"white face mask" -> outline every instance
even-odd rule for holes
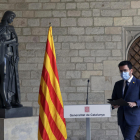
[[[122,79],[127,80],[130,78],[129,72],[122,72],[121,75]]]

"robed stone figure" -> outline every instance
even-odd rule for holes
[[[20,89],[18,71],[18,63],[19,59],[18,50],[18,39],[15,31],[13,26],[9,25],[9,24],[13,22],[13,19],[17,16],[11,11],[6,11],[3,16],[0,25],[0,108],[4,108],[9,109],[13,107],[22,107],[22,105],[20,103]]]

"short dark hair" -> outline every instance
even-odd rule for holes
[[[132,63],[129,61],[121,61],[118,65],[118,67],[122,66],[127,65],[129,69],[132,69]]]

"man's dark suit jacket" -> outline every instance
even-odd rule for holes
[[[117,99],[123,98],[125,101],[130,102],[136,102],[137,104],[137,106],[132,108],[128,106],[122,106],[118,108],[118,113],[117,111],[118,119],[118,125],[124,124],[123,123],[123,114],[128,125],[140,125],[140,80],[135,78],[136,77],[133,77],[129,85],[128,89],[124,98],[123,97],[123,88],[124,80],[121,80],[115,83],[112,95],[112,99],[116,100]]]

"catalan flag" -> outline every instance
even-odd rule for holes
[[[39,117],[38,136],[38,140],[63,140],[67,139],[66,125],[64,117],[63,107],[63,103],[60,89],[58,71],[57,72],[56,58],[55,49],[53,40],[52,31],[52,27],[50,27],[48,32],[48,36],[46,45],[46,49],[45,54],[43,66],[41,79],[39,93],[38,102],[40,106],[39,113]]]

